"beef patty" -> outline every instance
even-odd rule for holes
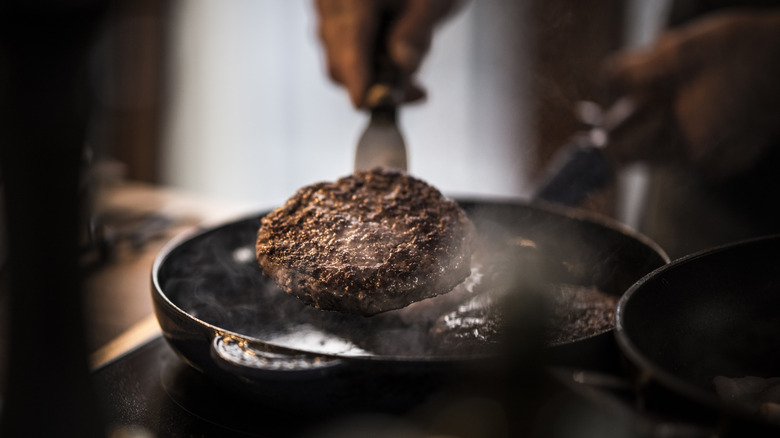
[[[434,187],[399,170],[376,168],[357,172],[333,182],[322,182],[302,188],[283,205],[263,218],[256,244],[257,259],[264,273],[288,293],[317,308],[367,316],[403,307],[413,302],[448,292],[469,276],[474,233],[474,226],[461,208],[454,202],[446,198]]]

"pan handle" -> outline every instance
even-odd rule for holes
[[[550,168],[547,178],[536,191],[535,200],[539,200],[569,207],[577,207],[584,201],[589,194],[606,186],[613,174],[613,170],[601,146],[595,145],[589,135],[580,135],[573,138],[561,151]]]
[[[298,354],[288,354],[277,352],[271,352],[249,340],[224,333],[217,333],[211,344],[211,357],[219,367],[231,373],[252,378],[261,378],[274,377],[275,379],[287,377],[298,379],[305,377],[321,377],[344,365],[344,360],[326,356]]]
[[[613,177],[615,170],[606,152],[609,146],[609,136],[616,129],[635,119],[645,105],[630,96],[617,99],[605,112],[594,102],[580,101],[576,107],[577,118],[591,128],[586,131],[576,133],[560,151],[551,164],[544,179],[536,191],[534,199],[576,208],[592,193],[606,186]]]

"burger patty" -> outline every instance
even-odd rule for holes
[[[283,205],[263,218],[256,244],[257,259],[265,275],[274,280],[284,291],[317,308],[367,316],[403,307],[413,302],[448,292],[468,277],[475,231],[473,225],[462,209],[454,202],[446,198],[434,187],[399,170],[377,168],[358,172],[333,182],[323,182],[302,188]]]

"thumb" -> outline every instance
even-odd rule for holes
[[[604,69],[606,80],[617,95],[628,94],[637,95],[646,100],[654,100],[672,93],[677,84],[678,75],[681,67],[679,38],[675,32],[667,32],[650,48],[643,50],[624,51],[613,56],[605,62]]]
[[[449,0],[411,0],[406,3],[405,9],[399,14],[396,22],[390,32],[388,42],[388,50],[392,61],[406,74],[412,74],[418,69],[430,47],[435,26],[442,19],[453,9],[455,1]]]

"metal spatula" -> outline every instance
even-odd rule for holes
[[[381,166],[407,170],[407,154],[404,140],[397,123],[397,108],[394,100],[391,95],[392,91],[389,86],[382,84],[376,84],[369,91],[367,100],[370,107],[370,118],[368,126],[362,134],[358,142],[355,158],[355,170],[361,170]]]
[[[370,119],[367,127],[359,139],[355,157],[355,170],[369,169],[374,167],[381,166],[407,170],[407,155],[404,139],[399,129],[397,120],[398,104],[403,101],[398,94],[401,87],[402,76],[397,66],[392,62],[388,52],[386,43],[388,27],[391,22],[390,18],[385,17],[380,22],[373,61],[373,75],[372,85],[367,92],[365,102],[370,111]]]

